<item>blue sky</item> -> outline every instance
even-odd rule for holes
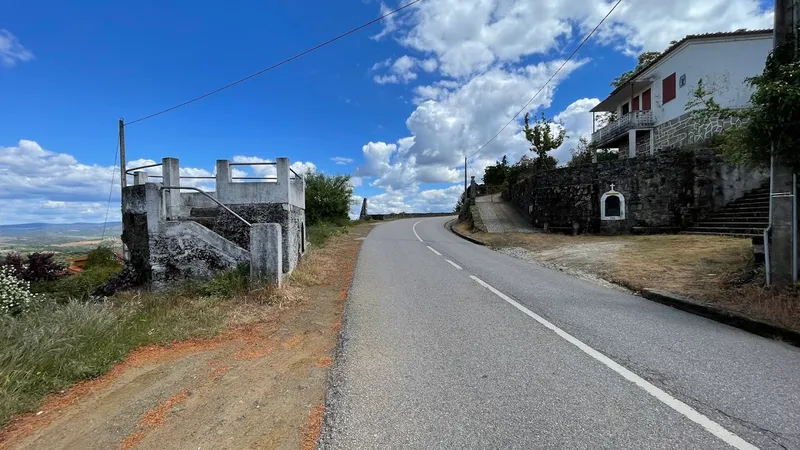
[[[573,2],[486,0],[424,0],[401,14],[275,70],[194,104],[128,127],[126,134],[128,160],[158,160],[166,156],[179,157],[183,167],[212,171],[215,159],[241,157],[274,158],[282,155],[325,172],[354,174],[357,197],[369,197],[372,212],[450,210],[459,194],[458,162],[493,135],[536,91],[584,35],[610,9],[610,2],[579,0]],[[39,221],[103,221],[109,192],[119,117],[130,121],[214,89],[317,44],[401,4],[393,1],[287,2],[114,2],[91,0],[69,4],[55,1],[13,0],[0,7],[0,198],[7,205],[0,213],[0,223]],[[573,139],[555,153],[565,163],[576,138],[591,131],[589,109],[609,92],[609,80],[636,64],[633,56],[642,50],[663,49],[669,41],[691,33],[771,26],[769,3],[756,0],[709,0],[700,6],[689,0],[671,2],[626,0],[594,39],[530,107],[561,119]],[[477,172],[504,153],[516,160],[527,150],[516,123],[471,162]],[[112,203],[110,219],[118,219],[117,203]],[[353,162],[335,165],[334,156]],[[112,202],[118,202],[118,190],[112,190]]]

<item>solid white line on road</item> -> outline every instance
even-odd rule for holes
[[[436,250],[430,246],[425,246],[434,253],[439,256],[441,256],[441,253],[440,253]]]
[[[542,325],[554,332],[562,338],[575,346],[585,353],[614,371],[626,379],[638,386],[657,399],[702,427],[712,434],[728,444],[740,450],[758,450],[758,448],[734,434],[688,405],[672,396],[586,344],[571,335],[504,294],[479,278],[471,275],[472,279]]]
[[[417,221],[417,222],[413,224],[412,229],[413,232],[416,237],[420,242],[424,242],[422,238],[419,235],[416,230],[416,226],[420,223],[427,219],[422,219],[424,220]]]
[[[448,259],[446,259],[446,263],[447,262],[457,269],[460,270],[462,270],[462,267],[461,267],[454,262]]]

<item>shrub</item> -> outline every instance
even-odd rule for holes
[[[236,269],[221,272],[215,275],[208,281],[198,287],[199,295],[222,297],[229,297],[249,291],[249,264],[244,263],[239,265]]]
[[[25,269],[23,273],[23,278],[27,281],[31,282],[50,281],[56,280],[66,275],[65,268],[63,265],[53,260],[55,254],[51,253],[43,253],[37,252],[28,255]]]
[[[15,276],[12,268],[6,267],[0,267],[0,314],[5,315],[16,315],[27,312],[41,304],[46,299],[42,296],[34,294],[30,291],[30,283]]]
[[[321,222],[335,220],[347,220],[351,203],[351,199],[353,192],[349,175],[337,175],[329,176],[322,173],[306,173],[306,219],[309,226]]]
[[[98,247],[90,251],[87,256],[87,260],[84,266],[84,269],[90,269],[96,267],[120,267],[121,265],[116,256],[109,247],[99,246]]]
[[[105,283],[110,279],[123,270],[119,264],[115,266],[97,266],[89,268],[78,274],[73,275],[51,282],[39,283],[33,286],[37,292],[51,294],[54,298],[62,302],[70,300],[88,300],[96,289]]]
[[[0,268],[6,268],[10,271],[9,273],[13,274],[16,278],[23,279],[24,270],[25,270],[23,258],[20,254],[15,252],[7,253],[4,258],[0,262]]]

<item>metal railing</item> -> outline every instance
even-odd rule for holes
[[[139,171],[140,170],[154,167],[158,167],[164,165],[161,163],[156,163],[154,164],[141,166],[128,169],[125,171],[126,175],[130,175],[133,176],[135,171]],[[154,175],[148,174],[148,177],[161,178],[163,177],[160,175]]]
[[[598,144],[602,144],[607,142],[634,128],[645,127],[652,127],[655,121],[653,112],[649,110],[647,111],[632,111],[620,117],[592,134],[592,142]]]
[[[274,166],[278,164],[275,162],[257,162],[247,163],[249,162],[241,163],[237,163],[229,163],[229,166],[250,166],[267,165]],[[277,177],[231,177],[232,180],[277,180]]]
[[[252,227],[251,223],[250,223],[239,215],[233,211],[228,207],[201,189],[193,187],[177,186],[164,186],[160,187],[161,192],[173,189],[182,190],[180,189],[197,191],[205,196],[210,199],[231,214],[244,223],[249,227]]]

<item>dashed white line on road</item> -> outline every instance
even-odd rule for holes
[[[420,242],[424,242],[422,238],[419,235],[416,230],[416,226],[423,221],[427,219],[422,219],[424,220],[417,221],[417,222],[413,224],[412,229],[413,232],[416,237]]]
[[[441,256],[441,253],[436,250],[430,246],[426,246],[429,250],[436,254],[436,255]]]
[[[660,401],[702,427],[709,432],[726,443],[739,450],[759,450],[755,446],[729,431],[716,422],[642,378],[603,354],[589,346],[530,310],[477,277],[470,275],[472,279],[539,323],[552,331],[565,340],[572,344],[585,353],[641,388]]]
[[[457,269],[460,270],[462,270],[462,266],[461,268],[459,265],[452,261],[448,259],[446,259],[446,263],[447,262]]]

